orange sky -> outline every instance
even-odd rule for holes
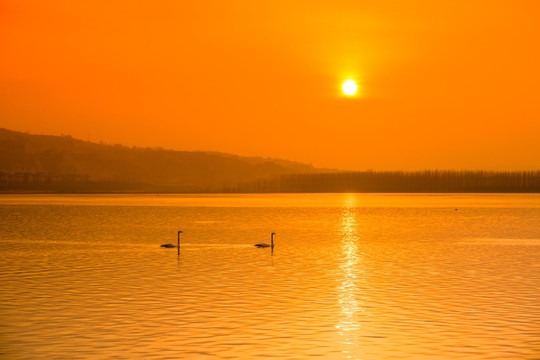
[[[350,169],[540,169],[540,45],[540,2],[533,0],[365,0],[338,0],[210,1],[0,0],[0,127],[33,133],[70,134],[77,138],[139,146],[159,146],[180,150],[210,150],[246,155],[268,156],[310,162],[317,166]],[[350,76],[361,85],[363,95],[347,99],[340,94],[341,83]]]

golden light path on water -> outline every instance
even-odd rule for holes
[[[358,232],[358,225],[354,210],[354,206],[356,203],[356,198],[352,195],[345,199],[346,207],[343,214],[341,226],[341,246],[343,261],[340,267],[342,272],[342,280],[338,287],[339,301],[341,309],[341,314],[339,322],[336,326],[338,333],[342,339],[342,343],[346,346],[343,352],[347,358],[351,359],[355,358],[354,349],[358,347],[360,324],[360,316],[364,309],[361,299],[359,297],[359,284],[362,280],[361,273],[361,256],[358,248],[360,239]]]

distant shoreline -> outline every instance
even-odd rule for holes
[[[131,191],[92,192],[58,192],[36,191],[24,191],[20,192],[10,191],[4,191],[0,190],[0,196],[3,195],[157,195],[155,196],[164,195],[228,195],[259,194],[540,194],[540,191],[502,192],[478,191],[462,192],[441,192],[403,191],[381,192],[374,191],[368,192],[349,191],[333,192],[277,192],[211,192],[207,191],[195,192],[165,192]]]
[[[504,171],[482,170],[460,170],[378,171],[374,170],[348,171],[315,168],[311,165],[285,160],[255,157],[244,157],[226,154],[155,149],[131,148],[119,145],[96,144],[66,136],[31,135],[0,128],[0,193],[71,194],[137,194],[141,193],[186,194],[210,193],[219,194],[240,193],[244,194],[257,193],[540,193],[540,169]]]
[[[227,194],[232,193],[401,193],[540,193],[540,171],[502,172],[479,171],[427,170],[414,172],[394,171],[376,172],[372,171],[352,172],[330,172],[276,175],[247,180],[241,180],[211,184],[203,184],[195,181],[189,183],[173,182],[144,182],[133,179],[127,180],[92,179],[87,175],[65,175],[50,173],[0,173],[0,193],[45,193],[60,194],[64,193],[83,194],[166,193],[178,194],[203,193]]]

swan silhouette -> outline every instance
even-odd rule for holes
[[[275,234],[273,231],[271,234],[271,244],[265,243],[260,243],[253,245],[256,247],[262,248],[271,247],[273,250],[274,246],[274,241],[273,239]]]
[[[179,237],[180,239],[180,234],[184,232],[180,231],[178,231],[178,235],[177,244],[169,243],[160,245],[162,246],[160,247],[169,248],[179,248],[180,246],[180,242]]]

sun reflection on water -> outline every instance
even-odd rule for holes
[[[363,311],[363,304],[359,294],[359,283],[362,282],[361,269],[361,255],[358,248],[359,237],[357,220],[354,212],[354,208],[350,207],[345,209],[341,226],[341,238],[342,264],[340,267],[342,271],[342,278],[341,282],[338,286],[339,302],[341,309],[341,314],[339,322],[336,326],[338,333],[343,339],[343,343],[348,347],[358,345],[358,332],[360,328],[360,317]],[[349,351],[344,349],[343,353],[350,355],[346,358],[353,358]]]

